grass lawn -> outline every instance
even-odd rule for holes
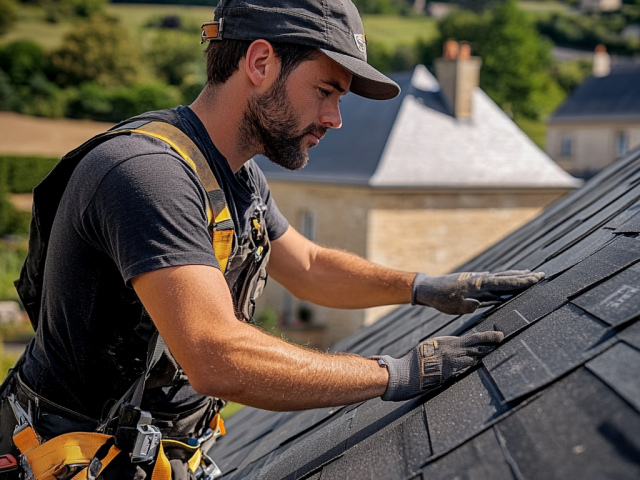
[[[366,34],[368,39],[387,44],[388,46],[393,47],[403,44],[412,44],[417,38],[432,38],[437,32],[437,26],[436,22],[433,18],[421,16],[411,17],[404,17],[389,15],[364,15],[362,18]]]

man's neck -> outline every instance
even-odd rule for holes
[[[226,159],[234,174],[256,153],[248,152],[240,146],[244,145],[239,136],[239,127],[242,120],[246,98],[241,95],[234,95],[233,89],[224,87],[228,84],[224,84],[213,90],[209,85],[205,88],[190,107],[204,125],[213,143]]]

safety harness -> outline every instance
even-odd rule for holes
[[[196,479],[208,480],[216,478],[222,474],[216,465],[205,453],[217,437],[226,433],[222,419],[217,410],[201,438],[188,439],[188,443],[163,438],[159,428],[153,425],[151,414],[140,409],[146,382],[162,355],[172,356],[156,329],[149,343],[145,372],[114,405],[95,432],[72,432],[42,442],[35,428],[31,413],[31,400],[26,411],[13,393],[7,393],[23,361],[24,355],[9,373],[0,392],[0,399],[8,400],[17,422],[12,441],[20,453],[16,466],[22,469],[23,478],[37,480],[74,479],[93,480],[121,453],[129,453],[132,463],[150,464],[155,461],[152,480],[171,479],[171,465],[165,452],[178,450]],[[266,281],[266,264],[269,253],[269,243],[261,213],[252,218],[251,242],[234,253],[234,226],[225,197],[205,157],[189,137],[162,117],[167,112],[153,112],[145,117],[135,117],[92,139],[65,156],[46,178],[34,190],[34,204],[29,243],[29,252],[16,287],[35,330],[38,326],[46,252],[54,216],[71,174],[86,153],[104,141],[118,135],[146,135],[164,141],[194,170],[207,193],[207,218],[215,255],[226,278],[238,305],[236,315],[239,319],[250,320],[257,297]],[[0,473],[3,463],[11,464],[11,455],[0,456]],[[227,271],[232,259],[237,263],[231,272]],[[46,186],[57,184],[53,190]]]

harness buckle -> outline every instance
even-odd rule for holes
[[[151,462],[155,459],[162,436],[158,427],[146,424],[138,424],[137,429],[138,432],[136,442],[132,452],[131,461],[133,463],[146,463]]]
[[[222,471],[212,459],[206,453],[202,452],[202,458],[204,465],[202,472],[202,480],[214,480],[222,476]]]
[[[115,437],[115,442],[117,447],[126,451],[131,452],[131,463],[146,463],[154,461],[162,438],[159,428],[151,424],[152,418],[151,414],[131,404],[123,404],[120,409],[118,424]]]
[[[11,394],[7,396],[10,406],[13,412],[17,422],[17,424],[14,430],[14,435],[28,427],[33,427],[32,422],[31,415],[25,411],[17,400],[14,394]]]

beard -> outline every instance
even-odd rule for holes
[[[299,117],[295,114],[287,93],[285,83],[286,78],[279,78],[265,94],[257,95],[249,99],[240,126],[240,133],[245,150],[251,150],[258,146],[263,154],[274,163],[288,170],[296,171],[305,167],[308,162],[308,152],[303,146],[304,135],[313,134],[322,138],[328,128],[311,124],[302,130],[298,132]]]

